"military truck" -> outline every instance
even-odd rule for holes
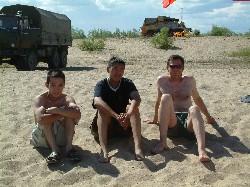
[[[19,70],[35,70],[39,62],[47,63],[49,69],[58,68],[63,68],[67,66],[68,47],[72,46],[71,25],[71,20],[65,15],[52,12],[31,6],[16,4],[17,5],[5,6],[0,10],[0,61],[11,63]]]
[[[159,16],[156,18],[145,18],[144,21],[143,25],[141,28],[141,35],[144,36],[152,36],[157,33],[160,32],[161,28],[166,27],[169,29],[169,36],[175,36],[180,34],[182,36],[189,36],[192,31],[192,29],[190,28],[186,28],[185,23],[181,21],[180,23],[179,20],[179,19],[163,16]]]

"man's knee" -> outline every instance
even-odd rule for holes
[[[172,102],[172,96],[169,94],[163,94],[161,98],[161,103],[167,104],[171,102]]]
[[[99,111],[98,110],[97,121],[97,126],[102,125],[108,126],[108,125],[111,121],[111,116],[110,116],[103,112]]]
[[[189,109],[189,112],[192,114],[196,114],[200,113],[200,110],[198,106],[197,105],[193,105],[195,106],[191,106]]]
[[[139,108],[138,108],[134,110],[134,115],[140,115],[140,113]],[[131,106],[130,103],[128,106],[127,104],[126,111],[127,112]]]
[[[195,106],[191,106],[189,109],[189,117],[188,124],[191,123],[192,125],[192,120],[194,119],[202,119],[201,112],[198,106],[194,105]],[[204,123],[197,123],[199,125]],[[198,122],[203,122],[203,119],[202,121],[198,120],[200,121]]]

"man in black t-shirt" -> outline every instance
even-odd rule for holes
[[[118,136],[129,136],[133,135],[135,146],[135,160],[143,160],[144,156],[141,150],[141,122],[139,110],[139,107],[141,100],[140,96],[133,82],[129,79],[123,77],[125,68],[125,62],[121,59],[116,57],[112,57],[109,61],[107,71],[109,73],[109,77],[102,80],[97,83],[95,89],[94,94],[93,107],[97,110],[97,114],[92,124],[91,128],[96,140],[100,141],[100,144],[102,151],[100,159],[101,162],[109,162],[108,150],[107,145],[107,139]]]

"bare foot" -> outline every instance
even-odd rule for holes
[[[161,153],[165,150],[169,150],[169,148],[166,144],[160,143],[155,147],[155,148],[151,150],[152,155],[153,154],[157,154]]]
[[[135,151],[135,160],[140,161],[144,160],[145,157],[144,156],[141,150],[142,149],[139,149]]]
[[[104,163],[109,163],[110,160],[109,159],[108,154],[103,154],[101,151],[100,156],[98,160],[99,162]]]
[[[205,151],[200,151],[199,154],[199,161],[202,162],[210,162],[211,160],[207,155]]]

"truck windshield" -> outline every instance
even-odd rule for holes
[[[14,17],[1,16],[0,14],[0,29],[14,30],[18,29],[18,19]]]

